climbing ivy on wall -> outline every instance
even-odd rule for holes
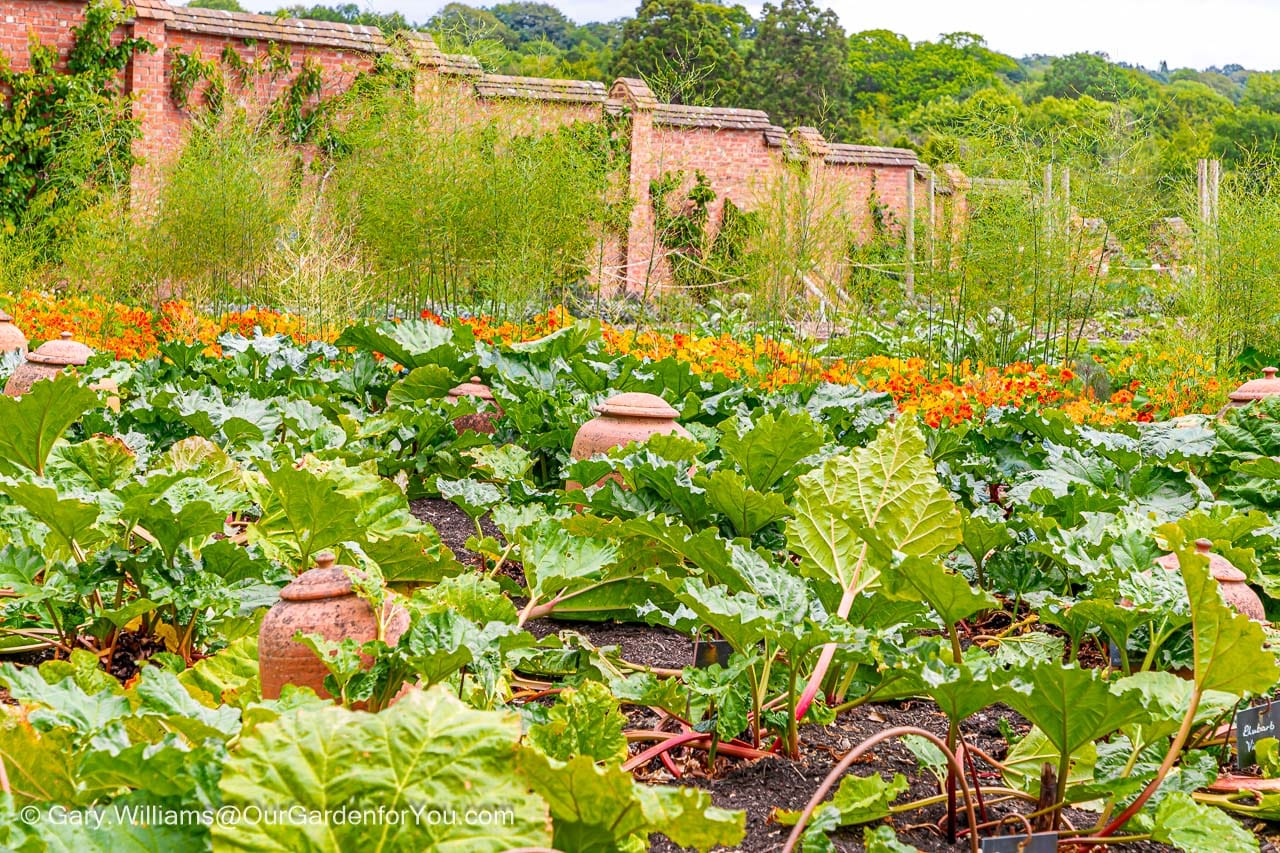
[[[205,59],[199,48],[189,52],[176,48],[170,48],[170,95],[175,104],[183,109],[189,109],[192,96],[201,83],[207,83],[202,94],[204,105],[212,115],[220,114],[226,102],[227,85],[223,69],[229,69],[243,88],[251,85],[255,77],[266,74],[274,81],[293,69],[290,48],[268,41],[265,53],[248,62],[231,44],[225,46],[219,59]],[[312,57],[306,57],[294,78],[269,107],[267,114],[270,123],[277,126],[282,136],[290,142],[299,143],[310,141],[325,107],[325,103],[312,103],[322,90],[322,67]],[[252,40],[245,43],[252,47]]]
[[[30,208],[38,206],[45,215],[67,202],[73,191],[103,180],[126,181],[134,161],[131,144],[139,132],[120,84],[120,76],[135,53],[155,51],[155,46],[143,39],[126,38],[113,46],[111,34],[127,15],[119,0],[96,0],[86,8],[84,23],[72,29],[73,40],[65,72],[57,68],[57,47],[44,44],[32,33],[28,45],[29,69],[17,72],[0,56],[0,230],[12,234]]]
[[[666,172],[650,182],[650,200],[653,207],[658,240],[667,251],[674,284],[694,290],[692,294],[698,300],[711,298],[716,285],[733,282],[741,277],[748,261],[747,245],[756,223],[752,214],[741,210],[729,200],[725,199],[720,226],[713,237],[709,230],[710,218],[709,205],[717,198],[707,176],[700,171],[695,173],[694,183],[679,204],[673,202],[673,196],[685,182],[684,171]]]

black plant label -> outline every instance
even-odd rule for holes
[[[1238,768],[1244,770],[1256,764],[1256,746],[1259,740],[1269,737],[1277,737],[1277,725],[1280,715],[1273,713],[1274,702],[1267,703],[1242,710],[1235,715],[1234,727],[1236,738]]]

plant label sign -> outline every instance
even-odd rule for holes
[[[1256,745],[1259,740],[1269,737],[1277,737],[1278,725],[1280,714],[1273,713],[1274,701],[1239,711],[1235,716],[1234,725],[1236,740],[1238,768],[1243,770],[1256,764]]]
[[[983,838],[981,842],[981,852],[986,853],[1056,853],[1058,844],[1058,832],[1042,832],[1028,835],[1024,833],[1020,834]]]

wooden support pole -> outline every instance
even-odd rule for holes
[[[928,208],[927,241],[927,261],[930,271],[934,268],[935,260],[936,199],[936,181],[935,176],[931,171],[928,178],[927,187]]]
[[[904,278],[906,298],[914,299],[914,283],[915,219],[916,204],[915,195],[915,169],[913,165],[907,172],[906,185],[906,205],[904,243],[906,265]]]

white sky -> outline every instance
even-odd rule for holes
[[[963,30],[981,34],[992,48],[1016,56],[1035,53],[1058,55],[1080,51],[1104,51],[1114,59],[1155,68],[1163,59],[1172,68],[1189,66],[1199,68],[1237,63],[1256,70],[1280,70],[1280,0],[1074,0],[1050,3],[1043,0],[893,0],[884,3],[865,0],[818,0],[838,13],[846,30],[889,29],[915,40],[934,39],[939,33]],[[606,20],[633,14],[638,4],[621,0],[549,0],[576,21]],[[448,0],[355,0],[365,7],[381,11],[400,10],[410,21],[423,22]],[[246,7],[269,12],[285,4],[287,0],[247,0]],[[743,3],[757,14],[761,3]],[[494,0],[475,0],[474,6],[491,5]]]

